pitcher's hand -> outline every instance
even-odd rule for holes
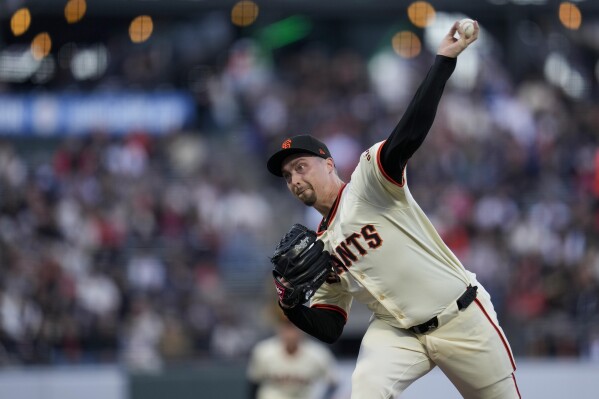
[[[453,58],[455,58],[472,43],[477,40],[479,32],[479,26],[477,21],[474,22],[474,33],[467,39],[460,26],[459,21],[456,21],[451,28],[447,35],[443,39],[440,45],[439,45],[437,54]],[[455,38],[454,36],[457,31],[459,38]]]

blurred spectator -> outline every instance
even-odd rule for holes
[[[131,314],[127,321],[123,335],[124,341],[123,355],[126,365],[135,371],[152,372],[159,371],[163,365],[163,360],[159,348],[165,329],[165,323],[163,319],[153,308],[149,300],[139,297],[134,299],[131,305]]]
[[[230,359],[241,358],[247,356],[250,350],[252,342],[254,342],[256,333],[249,328],[249,326],[241,323],[241,319],[236,313],[239,309],[234,309],[222,303],[217,309],[217,322],[212,332],[210,340],[210,347],[211,353],[215,358],[226,359]]]

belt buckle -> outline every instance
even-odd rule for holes
[[[418,334],[424,334],[429,332],[437,328],[439,324],[438,318],[436,316],[426,322],[411,328],[412,331]]]

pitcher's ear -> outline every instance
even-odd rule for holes
[[[329,170],[334,171],[335,169],[335,164],[333,158],[330,157],[325,160],[329,169]]]

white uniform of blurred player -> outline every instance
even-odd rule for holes
[[[280,322],[277,335],[261,341],[253,348],[247,370],[247,376],[250,383],[250,399],[314,399],[317,392],[324,390],[322,396],[327,399],[333,394],[337,385],[336,364],[335,358],[329,349],[320,343],[305,338],[303,333],[289,321],[285,320]]]

